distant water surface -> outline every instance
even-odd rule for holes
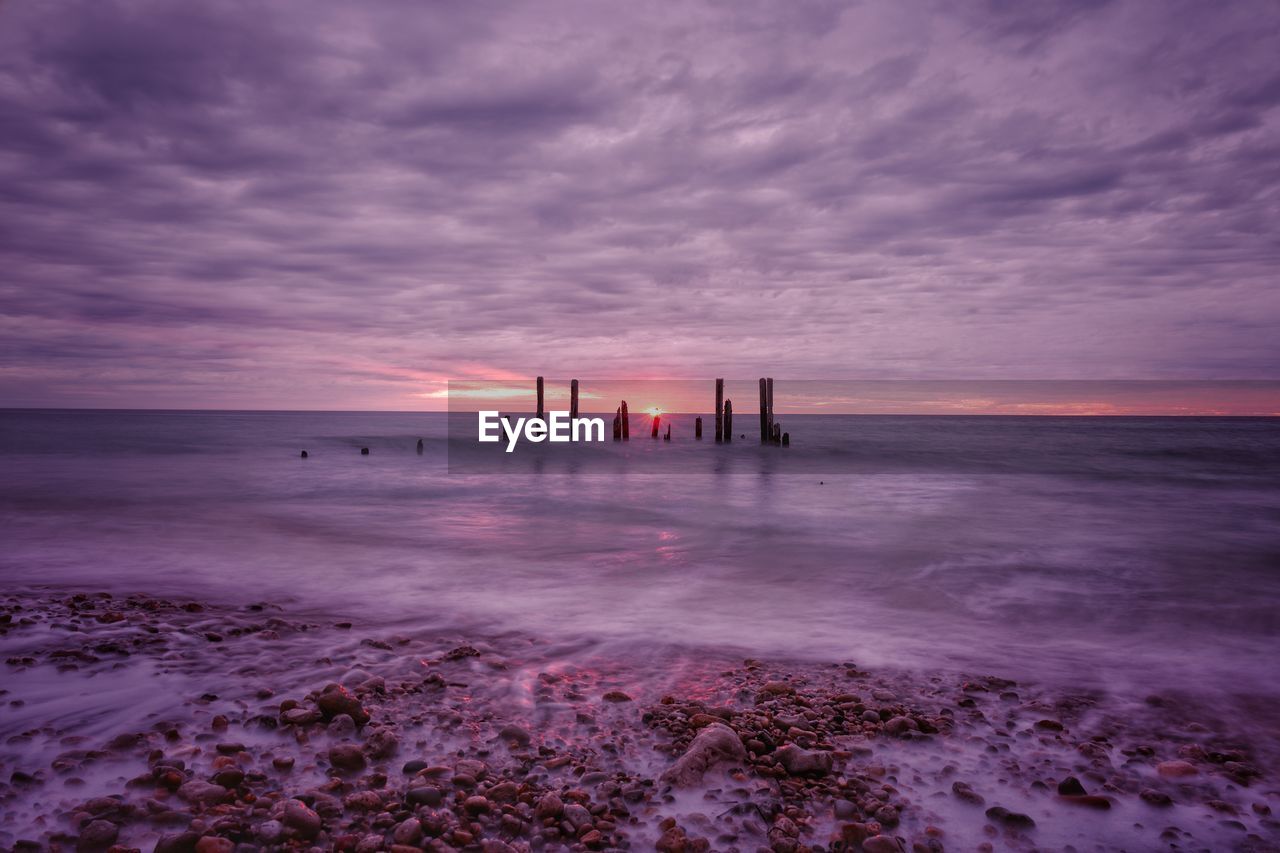
[[[206,596],[238,602],[263,599],[383,621],[606,638],[635,650],[670,642],[733,646],[755,653],[909,666],[972,667],[1003,675],[1134,690],[1175,688],[1273,695],[1280,692],[1280,420],[1140,418],[787,417],[795,446],[785,451],[742,439],[726,446],[691,441],[691,417],[674,418],[676,441],[654,443],[638,420],[630,445],[596,448],[619,465],[548,468],[544,473],[472,474],[446,464],[446,415],[389,413],[85,412],[0,410],[0,583]]]

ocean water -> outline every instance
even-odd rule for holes
[[[420,626],[604,640],[636,653],[672,645],[729,647],[753,654],[913,668],[958,669],[1119,691],[1188,690],[1270,698],[1280,691],[1280,419],[788,416],[793,448],[760,447],[745,416],[732,445],[692,441],[691,416],[675,416],[673,442],[651,441],[646,419],[635,418],[631,443],[590,448],[545,446],[511,470],[485,468],[447,440],[447,415],[406,413],[90,412],[0,410],[0,584],[9,589],[36,585],[281,603],[299,610]]]

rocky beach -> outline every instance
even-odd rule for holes
[[[296,613],[261,600],[233,604],[92,591],[29,587],[0,598],[0,643],[6,660],[0,710],[0,847],[17,850],[220,851],[268,849],[409,850],[863,850],[869,853],[948,850],[1271,850],[1280,848],[1275,740],[1232,724],[1238,713],[1173,691],[1129,699],[1093,689],[1070,692],[985,674],[865,668],[856,661],[764,660],[721,649],[670,647],[633,659],[602,643],[545,640],[515,632],[481,637],[385,629],[334,614]]]

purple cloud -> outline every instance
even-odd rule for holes
[[[546,375],[963,378],[1275,378],[1279,321],[1280,121],[1280,12],[1274,4],[914,2],[451,3],[169,3],[156,0],[62,0],[0,5],[0,395],[6,404],[425,408],[446,377]]]

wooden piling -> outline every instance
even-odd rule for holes
[[[579,381],[576,379],[571,379],[570,423],[578,419],[579,411]]]
[[[360,453],[361,451],[361,455],[369,455],[369,451],[370,452],[368,447],[362,447]]]
[[[781,438],[781,445],[784,447],[788,447],[790,442],[789,437],[789,432],[783,432]]]
[[[760,440],[762,444],[766,443],[769,439],[768,412],[767,389],[766,378],[759,378],[759,400]]]
[[[780,423],[775,422],[773,426],[772,443],[776,446],[781,446],[781,428]]]
[[[695,418],[695,439],[701,440],[702,436],[702,419],[700,416]]]
[[[767,437],[771,442],[774,436],[774,381],[772,377],[766,378],[767,416]]]
[[[304,450],[302,450],[300,454],[300,458],[304,459],[308,458],[308,451]]]
[[[536,380],[537,410],[536,415],[539,420],[545,420],[544,397],[544,377],[538,376]]]
[[[658,437],[661,415],[654,415],[652,421],[652,426],[651,437],[656,438]]]
[[[723,439],[726,442],[732,442],[732,404],[731,400],[726,400],[724,404],[723,423],[723,428],[724,432]]]
[[[613,421],[613,441],[620,441],[622,437],[622,430],[621,425],[622,411],[620,407],[616,412]]]
[[[671,441],[671,424],[668,422],[664,436],[664,441]]]
[[[622,426],[622,440],[629,441],[629,415],[626,401],[622,400],[620,409]]]
[[[424,443],[423,439],[419,438],[416,445],[416,452],[418,455],[422,455],[424,451]]]
[[[723,412],[724,390],[724,380],[720,378],[715,379],[716,395],[715,424],[715,442],[720,443],[723,438]]]

